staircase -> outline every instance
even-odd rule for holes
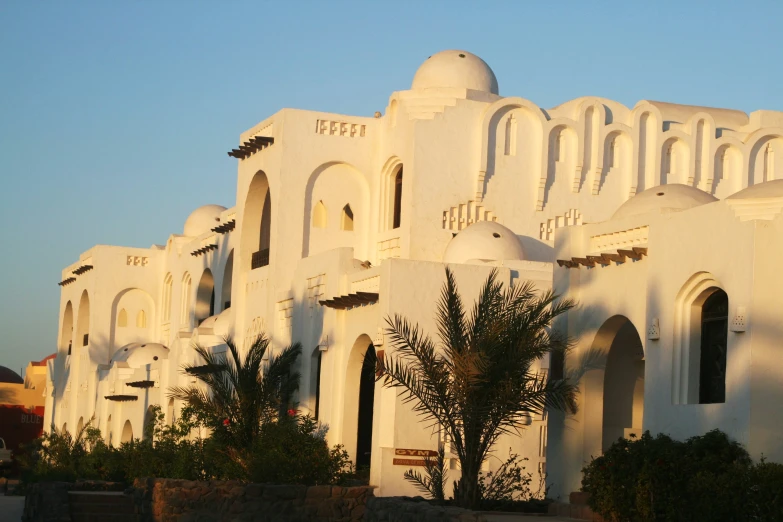
[[[74,522],[137,522],[142,519],[136,512],[133,497],[120,492],[69,492],[69,499],[71,519]]]

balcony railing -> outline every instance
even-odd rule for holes
[[[251,261],[251,269],[255,269],[269,265],[269,248],[263,249],[253,253]]]

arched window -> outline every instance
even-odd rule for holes
[[[221,290],[221,301],[223,311],[231,307],[231,301],[233,278],[234,252],[232,249],[227,259],[224,271]]]
[[[319,228],[323,229],[327,228],[327,212],[326,207],[322,201],[318,201],[313,210],[312,226],[315,228]]]
[[[192,280],[189,273],[184,273],[183,280],[181,298],[181,323],[180,327],[190,327],[190,309],[189,305],[192,285]]]
[[[341,230],[352,231],[354,230],[354,216],[351,208],[349,204],[347,204],[342,208],[341,223]]]
[[[215,311],[215,300],[214,281],[211,270],[205,269],[198,286],[197,291],[195,310],[195,315],[198,325],[205,319],[214,315]]]
[[[403,168],[401,165],[394,178],[393,207],[393,212],[392,229],[400,228],[401,220],[402,186],[403,182]]]
[[[146,315],[144,310],[142,309],[137,313],[136,320],[136,327],[139,328],[146,328]]]
[[[162,315],[163,319],[163,323],[167,323],[170,321],[171,307],[172,295],[173,281],[173,276],[169,273],[164,277],[163,296],[162,303],[163,307],[163,311]]]
[[[119,327],[127,327],[128,320],[127,317],[127,313],[125,309],[123,307],[118,314],[117,325]]]
[[[253,269],[269,265],[271,237],[271,195],[268,189],[265,194],[260,227],[259,250],[253,254],[251,268]]]
[[[725,402],[728,326],[728,295],[722,290],[716,289],[704,302],[701,308],[700,370],[699,375],[699,403],[721,403]]]

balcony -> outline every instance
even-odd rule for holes
[[[270,265],[269,264],[269,248],[263,249],[253,253],[251,260],[251,269],[254,269]]]

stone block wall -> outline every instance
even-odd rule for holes
[[[134,499],[142,520],[152,522],[201,522],[236,521],[315,522],[359,521],[364,519],[367,499],[372,498],[372,487],[303,486],[248,484],[232,481],[191,481],[167,479],[138,479],[133,483]]]
[[[123,491],[124,485],[119,483],[96,481],[85,481],[83,482],[49,482],[35,483],[28,486],[25,497],[25,503],[22,520],[26,522],[56,522],[71,521],[68,491]]]

